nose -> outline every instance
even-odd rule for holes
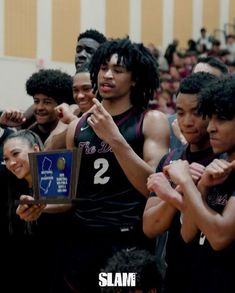
[[[87,58],[87,53],[85,49],[83,49],[77,54],[78,58]]]
[[[107,78],[113,78],[113,73],[111,69],[109,69],[104,73],[104,77]]]
[[[193,124],[193,120],[191,115],[186,114],[183,120],[183,124],[186,126],[192,126]]]
[[[84,97],[85,96],[83,92],[84,91],[79,90],[77,94],[77,98],[81,98],[80,99]]]
[[[216,126],[213,120],[213,118],[209,120],[209,123],[207,128],[207,132],[210,133],[217,131],[216,130]]]
[[[10,170],[16,163],[17,162],[13,159],[11,158],[10,157],[6,163],[6,167]]]

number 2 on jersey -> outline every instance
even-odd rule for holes
[[[94,184],[105,184],[109,181],[110,177],[108,176],[106,176],[102,177],[104,173],[108,170],[109,166],[109,164],[107,160],[103,158],[100,158],[94,161],[94,167],[95,169],[99,169],[97,173],[95,174],[94,179]]]

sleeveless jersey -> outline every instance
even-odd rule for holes
[[[166,272],[164,288],[164,293],[191,293],[191,291],[187,291],[188,287],[188,283],[190,283],[190,276],[191,256],[193,252],[193,247],[189,244],[185,243],[180,233],[181,228],[181,224],[180,217],[181,214],[178,210],[173,218],[171,225],[168,231],[168,238],[166,246],[166,261],[167,265]],[[211,147],[207,149],[201,151],[193,152],[190,151],[190,145],[185,145],[185,146],[171,150],[172,151],[161,160],[157,169],[158,173],[162,171],[163,167],[171,163],[171,161],[177,160],[179,159],[186,160],[190,163],[196,162],[202,165],[206,166],[216,158],[219,156],[214,154]]]
[[[210,292],[217,293],[221,292],[226,293],[231,293],[235,292],[235,284],[234,280],[235,272],[235,265],[234,261],[235,257],[235,241],[234,241],[224,249],[217,251],[212,248],[209,242],[203,233],[199,233],[197,239],[196,237],[193,243],[194,247],[194,252],[192,261],[193,267],[193,272],[191,275],[191,284],[193,284],[194,292],[199,293],[205,293]],[[221,214],[225,207],[229,198],[235,196],[235,172],[232,172],[222,184],[212,187],[209,192],[206,198],[206,202],[210,208]]]
[[[76,146],[83,149],[78,186],[76,209],[76,216],[82,224],[92,227],[116,227],[120,228],[140,225],[143,211],[146,201],[145,197],[136,190],[128,180],[118,162],[110,146],[104,141],[99,138],[87,122],[87,118],[90,113],[81,118],[77,126],[74,139]],[[145,113],[142,109],[136,108],[132,108],[127,111],[119,115],[113,117],[114,121],[118,127],[120,132],[135,152],[142,158],[143,156],[143,150],[144,138],[142,130],[143,121]]]

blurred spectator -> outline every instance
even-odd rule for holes
[[[167,90],[162,90],[157,98],[157,109],[162,112],[166,114],[174,114],[175,112],[175,105],[173,101],[173,99],[171,93]]]
[[[227,34],[226,41],[226,49],[228,49],[230,53],[229,60],[230,61],[232,62],[235,61],[235,35],[229,34],[228,36]]]
[[[186,77],[192,73],[192,70],[194,66],[197,62],[198,57],[197,56],[197,52],[195,51],[186,51],[184,55],[183,56],[183,63],[182,67],[178,69],[178,71],[180,78],[181,79]]]
[[[193,39],[189,39],[187,43],[188,45],[188,49],[187,47],[186,52],[195,52],[197,55],[198,51],[197,48],[197,44]]]
[[[202,45],[203,46],[205,46],[206,50],[212,49],[211,48],[211,38],[207,35],[207,31],[205,27],[201,28],[200,33],[201,35],[197,41],[197,47],[200,52],[201,52]]]
[[[220,60],[225,64],[226,64],[230,61],[230,57],[231,55],[228,49],[221,49],[218,53],[217,55]]]
[[[208,56],[218,56],[218,54],[221,48],[220,45],[221,47],[221,42],[219,40],[215,39],[212,41],[212,46],[211,48],[207,53]]]
[[[173,62],[173,57],[174,53],[178,52],[177,51],[177,48],[179,43],[178,40],[173,40],[173,42],[172,43],[168,45],[167,49],[166,49],[164,57],[165,57],[168,63],[168,65],[171,65]]]
[[[169,66],[167,61],[164,56],[163,57],[160,51],[153,43],[149,43],[147,46],[147,47],[158,62],[159,66],[159,70],[162,71],[167,71],[169,70]]]

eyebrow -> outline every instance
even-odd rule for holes
[[[44,102],[45,101],[49,101],[47,100],[52,101],[55,100],[51,97],[44,97],[40,100],[43,101]],[[33,97],[33,100],[39,100],[41,99],[37,97]]]
[[[91,45],[90,45],[78,45],[77,48],[87,48],[95,50],[94,49]]]
[[[125,68],[127,67],[123,64],[122,63],[118,64],[115,64],[112,66],[116,67],[120,67]]]
[[[16,148],[10,150],[10,153],[13,153],[14,151],[18,151],[22,149],[18,147],[14,147]]]
[[[176,110],[184,110],[182,107],[176,106]],[[197,110],[198,108],[198,106],[196,106],[190,109],[191,110]]]

